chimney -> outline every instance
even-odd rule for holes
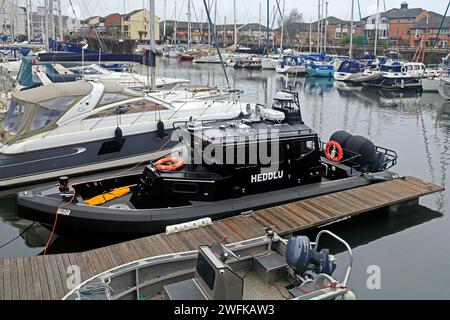
[[[407,2],[403,2],[402,4],[401,2],[401,9],[403,10],[407,10],[408,8],[408,3]]]

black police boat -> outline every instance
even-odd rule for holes
[[[248,118],[231,121],[197,121],[192,118],[189,122],[175,124],[179,140],[186,146],[185,152],[151,163],[142,174],[125,174],[99,180],[92,176],[83,183],[71,184],[67,177],[62,177],[59,183],[17,194],[17,212],[20,217],[38,222],[52,228],[57,218],[56,234],[72,232],[132,234],[136,235],[162,232],[168,227],[207,218],[214,220],[305,199],[399,178],[388,170],[397,164],[397,153],[375,145],[366,138],[339,131],[334,134],[328,143],[322,143],[317,134],[303,122],[298,94],[289,90],[277,93],[272,108],[247,105]]]

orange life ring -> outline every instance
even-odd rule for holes
[[[342,147],[338,142],[334,141],[330,141],[326,144],[326,148],[325,150],[327,159],[333,162],[339,162],[343,159],[344,155],[344,152]],[[331,153],[333,149],[337,151],[337,156],[333,157],[332,157]]]
[[[173,171],[177,170],[181,168],[185,165],[185,162],[183,158],[175,157],[170,157],[168,158],[164,158],[156,162],[155,165],[156,168],[161,171]]]

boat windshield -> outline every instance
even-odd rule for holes
[[[78,101],[79,97],[60,97],[36,104],[23,101],[13,98],[10,103],[8,111],[3,123],[2,133],[1,135],[3,142],[14,143],[38,133],[51,130],[56,127],[56,122]]]

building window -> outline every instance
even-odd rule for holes
[[[406,33],[407,35],[411,35],[409,34],[411,33],[409,29],[408,29]]]
[[[420,29],[416,29],[415,36],[417,38],[419,38],[421,33]]]
[[[432,32],[431,28],[430,30],[429,28],[427,31],[427,34],[431,34]]]
[[[448,41],[443,40],[445,41],[440,41],[439,44],[440,47],[443,48],[447,48],[448,46]]]

